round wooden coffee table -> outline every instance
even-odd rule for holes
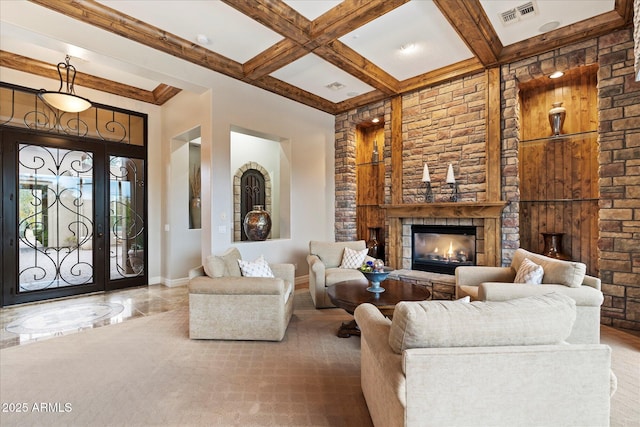
[[[327,288],[327,293],[332,303],[338,307],[343,309],[352,315],[356,307],[363,303],[370,303],[376,306],[380,310],[382,314],[388,317],[392,317],[395,306],[398,302],[405,301],[420,301],[428,299],[431,296],[429,290],[422,286],[408,283],[392,279],[388,279],[380,283],[386,291],[381,293],[373,293],[366,290],[369,284],[358,281],[347,281],[339,282]],[[354,319],[350,322],[343,322],[337,334],[339,337],[346,338],[352,335],[360,335],[360,331]]]

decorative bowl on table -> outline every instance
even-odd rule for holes
[[[379,284],[386,279],[389,274],[394,270],[385,266],[381,271],[361,271],[370,283],[371,286],[367,287],[366,290],[373,293],[381,293],[386,290]]]

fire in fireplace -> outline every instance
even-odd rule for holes
[[[471,226],[412,225],[412,269],[445,274],[454,274],[455,268],[461,265],[475,265],[476,251],[476,228]]]

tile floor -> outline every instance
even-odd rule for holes
[[[30,343],[91,328],[95,328],[168,311],[188,303],[187,286],[170,287],[159,285],[152,285],[49,301],[0,308],[0,349]],[[79,315],[83,316],[83,321],[74,323],[71,319]],[[101,311],[89,308],[95,304]],[[8,328],[19,333],[9,332]],[[60,327],[51,326],[55,323]],[[82,313],[77,313],[82,309]]]

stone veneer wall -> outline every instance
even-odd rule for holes
[[[336,116],[335,121],[335,235],[335,241],[344,241],[355,240],[357,236],[356,219],[356,136],[357,138],[356,127],[359,123],[369,122],[376,117],[384,117],[384,145],[382,151],[382,157],[385,163],[385,188],[388,188],[390,181],[390,162],[389,155],[391,106],[390,101],[377,103],[341,114]],[[389,192],[385,190],[385,203],[389,203],[390,199]]]
[[[519,184],[518,179],[518,146],[519,140],[518,83],[547,75],[556,68],[563,70],[598,63],[598,92],[600,165],[599,239],[598,244],[600,265],[598,266],[605,300],[602,307],[602,323],[618,327],[640,330],[640,83],[634,82],[632,29],[626,29],[502,66],[501,108],[502,112],[502,191],[504,199],[510,202],[503,212],[503,257],[505,264],[519,244],[518,219]]]
[[[632,29],[626,29],[505,65],[501,68],[502,152],[502,199],[509,202],[502,213],[502,233],[503,265],[509,265],[513,253],[519,245],[519,213],[518,148],[519,138],[518,83],[545,75],[554,69],[567,69],[598,63],[599,99],[600,183],[600,271],[605,299],[602,309],[602,324],[640,330],[640,83],[634,82]],[[484,73],[403,95],[403,203],[423,203],[424,185],[420,182],[423,162],[428,162],[437,199],[442,201],[447,191],[439,186],[445,179],[448,162],[453,164],[461,195],[460,200],[485,201],[485,86]],[[352,240],[356,234],[355,215],[355,125],[371,118],[385,114],[385,204],[390,202],[390,178],[389,144],[390,102],[375,104],[336,116],[336,240]]]

